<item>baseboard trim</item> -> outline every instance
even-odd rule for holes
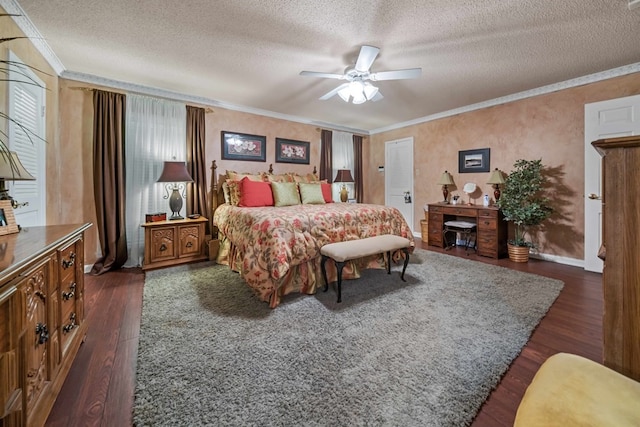
[[[584,260],[561,256],[549,254],[539,253],[531,253],[529,257],[533,258],[548,261],[571,266],[579,267],[584,269]],[[413,232],[413,237],[422,240],[422,234],[418,232]]]

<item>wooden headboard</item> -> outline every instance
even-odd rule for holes
[[[218,239],[218,231],[213,222],[213,213],[217,207],[224,203],[224,194],[221,183],[226,179],[226,174],[218,174],[216,160],[213,159],[211,167],[211,185],[210,189],[211,199],[211,210],[208,214],[213,239]],[[273,174],[273,164],[269,164],[268,174]],[[317,169],[315,165],[313,168],[313,174],[317,175]]]

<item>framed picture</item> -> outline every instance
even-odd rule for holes
[[[490,171],[490,149],[487,148],[480,149],[459,151],[459,173],[465,173],[488,172]]]
[[[262,136],[223,131],[221,132],[222,152],[222,159],[227,160],[259,161],[266,162],[266,137]]]
[[[283,163],[287,163],[310,164],[310,142],[298,141],[280,138],[276,138],[276,162]]]
[[[16,222],[13,208],[10,200],[0,200],[0,235],[10,234],[19,232],[19,228]]]

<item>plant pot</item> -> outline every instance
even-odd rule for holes
[[[528,262],[529,256],[529,246],[517,246],[508,244],[508,252],[510,260],[516,262],[522,262],[524,263]]]

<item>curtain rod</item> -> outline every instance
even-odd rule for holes
[[[355,135],[360,136],[364,138],[368,138],[369,136],[370,135],[351,132],[347,132],[339,130],[330,129],[326,128],[320,128],[318,127],[314,129],[318,132],[319,132],[323,130],[333,131],[337,131],[341,132],[350,133],[353,135]]]

